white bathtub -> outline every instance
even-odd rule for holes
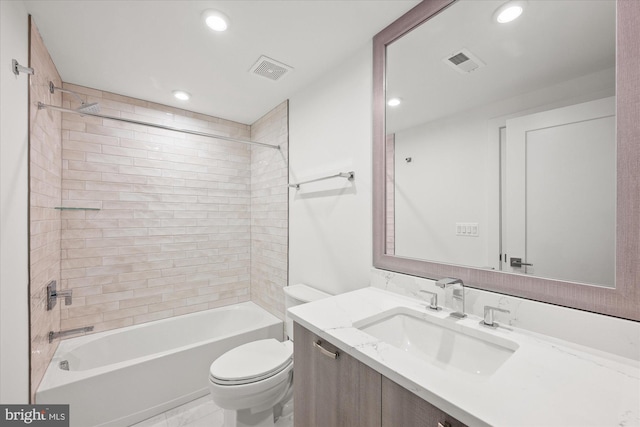
[[[56,403],[70,404],[71,427],[108,426],[127,426],[204,395],[208,392],[208,369],[213,360],[228,350],[246,342],[267,338],[283,339],[283,322],[250,301],[239,304],[61,341],[35,395],[37,404]],[[63,360],[68,361],[69,371],[58,367]]]

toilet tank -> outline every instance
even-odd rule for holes
[[[283,289],[285,297],[285,334],[293,341],[293,321],[289,316],[287,310],[292,307],[325,298],[330,297],[331,295],[304,284],[298,284],[285,287]]]

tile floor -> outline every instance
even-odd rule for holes
[[[143,421],[130,427],[224,427],[224,415],[223,410],[215,405],[209,395],[207,395]],[[281,417],[276,424],[276,427],[293,427],[293,414]]]

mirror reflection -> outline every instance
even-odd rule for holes
[[[386,82],[387,255],[469,266],[615,288],[615,187],[616,183],[615,134],[615,1],[544,1],[514,2],[461,0],[387,47]],[[513,3],[523,12],[513,21],[499,22],[500,12]]]

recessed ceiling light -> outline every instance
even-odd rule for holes
[[[387,101],[388,106],[394,107],[397,106],[401,104],[401,99],[399,98],[392,98]]]
[[[512,21],[518,18],[523,12],[527,2],[523,0],[516,0],[514,1],[510,1],[504,4],[498,8],[494,14],[494,19],[499,23],[507,23]]]
[[[179,90],[175,90],[171,93],[173,93],[174,97],[178,99],[178,100],[185,101],[190,99],[190,94],[184,91]]]
[[[229,19],[226,15],[219,11],[212,9],[207,9],[202,14],[204,21],[207,26],[214,31],[221,32],[226,31],[229,26]]]

